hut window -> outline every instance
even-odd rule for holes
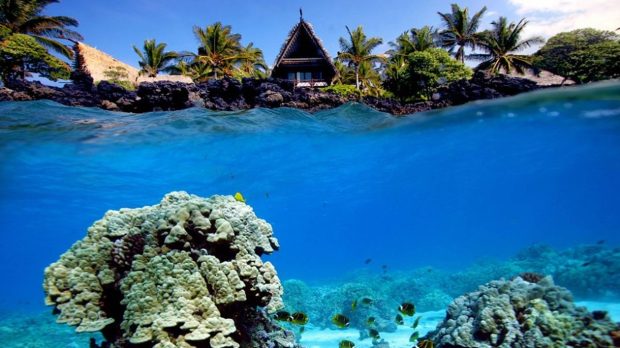
[[[295,80],[296,78],[295,74],[296,75],[294,72],[289,72],[288,75],[288,80]]]
[[[304,72],[303,75],[303,79],[301,80],[307,81],[312,80],[312,73],[310,72]]]

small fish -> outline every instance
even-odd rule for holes
[[[400,305],[398,309],[401,314],[408,316],[413,316],[415,313],[415,305],[411,303],[405,302]]]
[[[367,266],[369,264],[373,261],[372,260],[371,258],[367,258],[364,262]]]
[[[404,325],[404,320],[402,316],[403,315],[397,314],[395,318],[395,320],[396,324],[400,325]]]
[[[416,342],[419,338],[419,333],[418,331],[414,331],[416,332],[412,333],[409,339],[409,342]]]
[[[586,262],[585,262],[581,265],[584,267],[590,266],[593,262],[594,261],[588,261]]]
[[[301,312],[296,312],[291,315],[291,323],[302,326],[307,324],[309,319],[308,320],[308,316],[305,313]]]
[[[380,337],[380,336],[379,332],[375,329],[372,329],[372,328],[368,330],[369,334],[370,337],[374,339],[379,339]]]
[[[346,340],[341,340],[339,344],[339,348],[351,348],[355,347],[355,345],[352,341]]]
[[[412,325],[412,328],[415,329],[418,327],[421,317],[420,316],[416,318]]]
[[[421,340],[417,345],[418,348],[434,348],[434,343],[430,340]]]
[[[348,327],[350,322],[349,320],[350,319],[345,316],[341,314],[337,314],[333,316],[331,320],[333,324],[340,328],[344,328]]]
[[[384,264],[384,265],[381,266],[381,267],[383,271],[383,272],[387,272],[387,270],[388,266]]]
[[[305,330],[305,326],[301,326],[299,330],[299,332],[300,334],[304,332]]]
[[[372,303],[372,299],[368,297],[364,297],[361,299],[361,303],[365,305],[371,305]]]
[[[351,306],[351,310],[354,311],[355,311],[355,310],[357,307],[357,302],[358,304],[357,300],[353,300]]]
[[[274,319],[278,321],[283,321],[290,322],[292,319],[290,313],[286,311],[279,311],[274,315]]]
[[[598,240],[596,244],[598,245],[602,245],[605,244],[606,241],[604,240],[600,240],[599,241]]]
[[[243,195],[239,192],[236,192],[234,196],[235,200],[240,201],[238,202],[246,203],[246,201]]]
[[[368,326],[372,326],[375,322],[375,317],[371,317],[373,316],[367,318],[366,323]]]

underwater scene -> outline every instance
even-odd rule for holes
[[[0,347],[413,347],[512,347],[518,339],[532,347],[611,347],[620,345],[620,162],[620,83],[607,82],[568,89],[550,89],[492,101],[479,102],[406,117],[394,117],[355,103],[312,114],[288,108],[219,112],[196,108],[179,111],[129,114],[82,107],[67,107],[50,101],[0,102],[0,220],[2,224],[0,250]],[[255,342],[262,335],[277,343],[268,346]]]

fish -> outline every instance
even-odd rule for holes
[[[357,307],[357,300],[353,300],[351,306],[351,310],[354,311]]]
[[[305,313],[301,312],[296,312],[291,315],[291,323],[302,326],[307,324],[309,319],[307,315]]]
[[[404,320],[402,316],[403,315],[397,314],[395,318],[395,320],[396,324],[400,325],[404,325]]]
[[[414,331],[416,332],[412,333],[409,339],[409,342],[416,342],[419,338],[419,333],[418,331]]]
[[[304,332],[305,330],[305,326],[301,326],[299,330],[299,332],[300,334]]]
[[[331,320],[333,324],[340,328],[343,328],[348,327],[350,322],[348,317],[345,316],[341,314],[335,314],[332,318]]]
[[[412,316],[415,314],[416,308],[415,310],[415,305],[411,303],[405,302],[400,305],[398,309],[401,314],[408,316]]]
[[[341,340],[339,344],[339,348],[351,348],[355,347],[355,345],[352,341],[346,340]]]
[[[372,303],[372,299],[368,297],[364,297],[361,299],[361,303],[365,305],[371,305]]]
[[[375,322],[375,317],[371,317],[373,316],[369,317],[368,317],[366,321],[366,324],[369,326],[373,325]]]
[[[369,264],[373,261],[372,260],[371,258],[367,258],[364,262],[364,264],[368,265]]]
[[[240,192],[236,192],[234,196],[235,200],[243,203],[246,203],[246,201],[243,195]]]
[[[375,329],[372,329],[372,328],[368,330],[369,334],[370,337],[374,339],[379,339],[380,337],[380,336],[379,332]]]
[[[434,348],[434,343],[430,340],[421,340],[417,345],[418,348]]]
[[[412,328],[415,329],[418,327],[421,317],[420,316],[416,318],[412,325]]]
[[[598,240],[596,244],[598,245],[602,245],[605,244],[606,240],[599,240],[599,242]]]
[[[274,319],[278,321],[284,321],[289,322],[293,319],[292,318],[289,312],[285,311],[279,311],[274,315]]]

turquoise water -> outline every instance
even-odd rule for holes
[[[294,278],[313,284],[332,282],[363,269],[368,272],[399,272],[427,266],[456,272],[480,260],[505,260],[532,245],[541,243],[559,249],[597,243],[611,249],[620,246],[620,84],[609,83],[562,90],[550,90],[496,101],[482,102],[399,119],[355,104],[313,114],[291,109],[255,110],[232,113],[213,112],[201,109],[133,115],[108,112],[96,109],[66,107],[50,102],[0,103],[0,276],[0,313],[39,313],[43,310],[42,269],[85,235],[87,228],[107,210],[156,204],[167,191],[182,190],[203,196],[242,192],[259,217],[271,222],[282,249],[270,257],[283,280]]]

